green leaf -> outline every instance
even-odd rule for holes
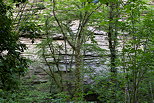
[[[80,2],[86,2],[88,0],[80,0]]]
[[[45,2],[49,2],[51,0],[44,0]]]

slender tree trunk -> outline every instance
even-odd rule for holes
[[[75,99],[78,99],[76,100],[80,99],[80,101],[83,97],[82,96],[83,93],[82,88],[82,77],[81,73],[82,65],[81,50],[80,46],[79,45],[76,47],[75,54]]]
[[[117,25],[119,13],[117,10],[118,6],[119,6],[118,1],[114,2],[110,2],[109,5],[109,20],[108,35],[109,48],[110,52],[110,67],[111,77],[112,87],[111,85],[112,91],[112,102],[115,103],[116,103],[116,94],[117,88],[116,90],[117,86],[117,75],[116,60],[117,57],[116,54],[117,38],[118,25]]]

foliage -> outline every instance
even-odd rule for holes
[[[9,90],[17,88],[19,83],[18,81],[20,76],[24,74],[25,73],[27,64],[26,59],[20,56],[20,53],[24,51],[24,49],[26,49],[25,45],[18,42],[18,37],[12,30],[12,22],[11,17],[8,16],[9,10],[12,8],[7,8],[9,7],[5,5],[3,1],[0,1],[0,9],[1,7],[0,14],[1,12],[0,19],[0,33],[1,31],[0,40],[0,84],[2,89],[5,90]]]
[[[33,86],[29,84],[30,85],[23,84],[25,85],[19,87],[21,88],[15,92],[7,91],[1,91],[0,94],[0,102],[3,103],[21,103],[21,102],[25,103],[30,102],[28,103],[37,102],[37,103],[44,102],[50,102],[52,101],[52,97],[50,96],[49,92],[44,92],[39,90],[40,86]],[[43,84],[41,87],[45,88],[44,87]],[[27,83],[30,83],[26,81],[24,81]]]
[[[99,0],[98,4],[91,0],[44,0],[43,2],[31,4],[31,8],[37,6],[30,12],[26,9],[23,16],[15,19],[18,24],[17,31],[21,34],[23,34],[32,39],[36,38],[42,34],[43,40],[38,46],[40,49],[39,53],[47,68],[43,68],[43,69],[49,77],[49,83],[33,84],[29,83],[26,87],[21,87],[16,93],[12,92],[8,92],[4,91],[16,87],[17,82],[16,79],[25,72],[26,63],[26,59],[20,57],[20,53],[25,49],[24,45],[19,43],[17,34],[13,32],[12,28],[15,26],[12,22],[10,15],[11,8],[7,6],[1,1],[0,7],[4,8],[0,10],[2,15],[0,17],[0,25],[6,25],[0,27],[0,31],[2,35],[0,35],[0,80],[3,88],[0,91],[0,95],[4,95],[0,98],[0,102],[8,102],[12,103],[19,102],[56,102],[54,103],[75,102],[84,103],[87,97],[91,99],[90,95],[95,95],[96,101],[106,103],[152,103],[154,98],[153,92],[154,90],[154,78],[153,73],[154,65],[153,67],[154,61],[152,57],[154,57],[154,28],[153,11],[152,7],[143,2],[148,0],[129,0],[125,1],[121,0]],[[107,50],[102,49],[101,46],[96,39],[95,35],[107,36],[108,46]],[[97,34],[96,31],[103,31],[103,34]],[[24,2],[24,0],[14,0],[17,1]],[[104,39],[100,39],[102,43]],[[98,67],[101,70],[97,70]]]

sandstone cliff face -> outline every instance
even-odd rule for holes
[[[35,76],[35,80],[33,82],[37,83],[42,82],[46,82],[48,75],[43,71],[45,70],[49,71],[48,68],[48,67],[43,59],[38,52],[41,49],[36,46],[44,39],[42,39],[36,38],[32,44],[32,40],[28,38],[21,37],[20,40],[20,42],[25,43],[28,49],[21,55],[23,56],[31,60],[32,60],[32,62],[29,67],[29,71],[30,70],[27,76],[27,77],[31,78],[29,77]],[[89,52],[89,51],[84,54],[84,59],[86,66],[87,64],[86,68],[89,68],[89,66],[92,70],[92,67],[94,72],[96,73],[102,70],[107,70],[107,66],[101,63],[101,59],[103,62],[103,57],[100,56],[95,53]],[[66,69],[69,68],[74,68],[74,61],[71,60],[72,55],[72,51],[71,50],[65,54],[65,53],[62,49],[61,53],[62,52],[61,56],[64,57],[68,56],[66,57],[68,58],[62,58],[59,62],[60,70],[63,72],[70,71]],[[108,50],[108,46],[107,37],[104,33],[104,35],[100,34],[96,34],[95,36],[95,40],[98,42],[98,46],[103,49]],[[64,40],[56,40],[56,38],[58,38],[58,36],[56,37],[55,35],[55,40],[54,41],[60,45],[63,45],[64,47]],[[53,58],[49,56],[47,59],[48,59],[51,63],[52,66]],[[67,49],[70,49],[70,47],[67,43]],[[87,44],[91,42],[89,41],[87,41]],[[57,71],[56,69],[55,72]]]
[[[49,8],[46,8],[40,3],[44,0],[30,0],[29,3],[25,4],[21,4],[19,8],[16,9],[17,12],[13,15],[18,16],[21,12],[22,16],[17,19],[19,19],[18,23],[22,24],[18,27],[22,26],[23,27],[29,23],[29,22],[33,24],[37,23],[37,25],[34,26],[37,27],[32,29],[32,28],[27,29],[27,28],[21,29],[26,31],[20,31],[21,36],[20,41],[26,45],[28,49],[22,54],[25,57],[33,61],[29,66],[29,73],[26,77],[32,77],[33,75],[37,76],[35,78],[35,82],[46,82],[48,76],[46,72],[50,72],[49,68],[46,63],[42,56],[37,52],[42,48],[38,48],[37,45],[41,43],[46,37],[44,36],[44,32],[40,30],[37,29],[45,24],[43,23],[38,23],[39,21],[40,15],[38,14],[42,14],[45,16],[47,15],[43,12]],[[87,30],[93,32],[95,37],[94,40],[97,41],[98,47],[104,50],[103,56],[93,51],[86,51],[88,50],[83,51],[83,59],[85,67],[89,71],[93,71],[94,74],[98,73],[101,71],[108,71],[108,69],[107,65],[109,61],[109,53],[108,40],[106,32],[99,30],[98,30],[93,27],[89,26]],[[60,69],[63,73],[71,71],[69,68],[74,68],[74,66],[73,53],[71,48],[69,44],[67,42],[66,48],[64,47],[65,45],[64,39],[62,34],[56,34],[51,37],[57,45],[62,46],[63,49],[60,50],[60,54],[57,52],[56,56],[57,55],[60,55],[60,59],[58,61]],[[46,53],[50,55],[47,59],[46,58],[52,67],[56,66],[55,65],[54,63],[54,59],[51,55],[52,54],[49,49],[47,50],[50,51]],[[72,24],[71,28],[73,32],[76,32],[79,22],[78,20],[74,20],[73,22],[72,20]],[[120,51],[122,47],[122,43],[126,41],[122,41],[123,37],[119,36],[118,38],[120,43],[118,48],[118,51]],[[87,41],[86,40],[86,44],[91,44],[91,40]],[[57,72],[59,70],[55,69],[53,71]],[[67,49],[67,55],[66,53],[64,49]],[[153,2],[149,3],[153,5]],[[24,10],[21,9],[24,8]],[[28,22],[27,23],[27,24],[24,23]],[[31,38],[35,37],[34,38],[34,39]],[[47,5],[49,4],[44,4]],[[52,12],[51,15],[52,17]],[[32,26],[27,26],[30,27]],[[33,37],[30,36],[32,35]]]
[[[30,65],[29,66],[29,71],[26,77],[29,78],[34,77],[34,78],[33,82],[37,83],[42,82],[46,82],[48,77],[47,71],[48,72],[50,72],[49,68],[45,61],[42,57],[40,53],[38,53],[41,48],[36,47],[46,38],[44,35],[44,31],[39,30],[38,28],[43,26],[45,24],[40,22],[39,23],[40,18],[40,14],[46,16],[45,10],[49,9],[44,7],[44,5],[49,5],[43,3],[43,0],[29,0],[29,3],[19,3],[19,4],[15,11],[14,16],[17,20],[16,24],[15,24],[20,31],[20,36],[21,34],[20,41],[21,43],[26,44],[27,48],[27,50],[21,55],[31,60],[32,61]],[[61,60],[58,60],[60,71],[62,71],[65,76],[63,77],[68,78],[65,74],[68,72],[73,71],[69,69],[74,67],[74,60],[72,60],[73,56],[71,55],[74,55],[71,48],[69,44],[67,42],[66,50],[67,48],[67,54],[65,53],[64,46],[65,43],[62,34],[56,34],[51,37],[57,45],[58,45],[63,47],[63,49],[59,51],[61,52],[60,56]],[[98,72],[102,70],[106,70],[107,68],[108,67],[101,63],[101,62],[105,60],[105,59],[97,54],[97,53],[84,50],[87,51],[83,53],[84,58],[83,59],[85,63],[84,65],[86,65],[85,68],[89,69],[90,72],[93,67],[93,71]],[[103,31],[95,30],[95,28],[89,26],[88,30],[96,34],[95,39],[98,43],[98,47],[108,51],[108,43],[106,33]],[[49,55],[47,59],[50,64],[53,68],[56,68],[52,71],[58,72],[56,65],[55,67],[54,59],[51,55],[52,54],[48,48],[47,56],[48,55]],[[78,26],[79,22],[78,20],[74,20],[73,22],[72,20],[72,25],[70,28],[75,32]],[[85,43],[90,44],[91,42],[92,41],[88,41]]]

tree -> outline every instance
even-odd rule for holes
[[[11,90],[18,87],[18,81],[21,75],[25,72],[27,64],[26,59],[20,56],[21,52],[22,52],[26,49],[25,45],[24,45],[19,42],[18,41],[18,37],[16,33],[12,31],[12,21],[11,16],[7,15],[10,13],[11,13],[11,7],[6,5],[5,4],[3,0],[0,0],[0,9],[1,7],[0,14],[0,34],[1,32],[0,39],[0,80],[1,88],[4,90]]]
[[[52,76],[51,76],[54,81],[56,81],[54,78],[54,70],[58,70],[59,74],[59,78],[57,78],[61,80],[64,78],[63,77],[60,73],[61,71],[59,67],[61,65],[58,63],[64,61],[66,64],[65,63],[66,72],[73,72],[73,79],[72,81],[68,81],[68,87],[70,83],[73,86],[74,90],[70,92],[72,92],[74,99],[83,99],[83,72],[84,66],[83,68],[84,61],[83,63],[84,51],[84,45],[86,41],[92,37],[92,32],[88,30],[88,24],[91,19],[92,14],[95,13],[95,9],[96,10],[102,5],[96,5],[92,3],[85,2],[75,1],[72,0],[63,2],[57,0],[53,0],[51,4],[52,8],[52,14],[54,16],[48,16],[51,15],[50,12],[46,18],[44,19],[48,20],[45,23],[45,33],[46,39],[43,43],[42,41],[42,46],[44,51],[43,58],[45,59],[46,64],[49,64],[48,66],[51,71]],[[58,35],[56,34],[61,34],[64,41],[65,42],[60,43],[59,44],[54,41],[53,36]],[[54,60],[54,62],[56,66],[50,64],[50,60],[47,60],[47,55],[44,55],[45,54],[47,54],[51,56]],[[63,85],[64,81],[60,82],[60,84],[63,84],[59,87],[63,87]],[[75,27],[75,28],[72,27],[76,26]],[[69,87],[66,88],[69,89]],[[70,60],[67,59],[69,58]]]
[[[153,23],[153,19],[149,19],[153,16],[150,14],[154,11],[149,10],[148,13],[144,14],[143,14],[147,9],[144,2],[140,0],[136,0],[134,1],[133,1],[129,4],[125,6],[125,8],[127,15],[128,19],[126,19],[125,30],[123,30],[129,34],[125,37],[123,38],[127,38],[123,46],[123,55],[125,55],[125,57],[123,57],[123,62],[121,62],[123,65],[123,67],[127,75],[126,77],[127,79],[127,84],[126,89],[129,90],[125,93],[127,93],[127,102],[135,103],[140,102],[142,101],[140,93],[140,87],[142,83],[142,81],[146,80],[146,74],[150,73],[148,72],[152,70],[153,70],[153,59],[149,58],[153,56],[152,50],[153,52],[153,46],[150,44],[153,44],[153,39],[152,41],[153,35],[153,26],[150,24]],[[147,26],[148,24],[148,28]]]

